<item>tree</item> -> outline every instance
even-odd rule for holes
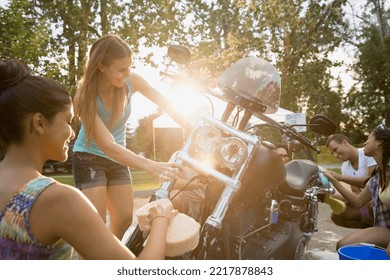
[[[136,128],[132,138],[132,141],[129,147],[131,150],[137,153],[141,152],[145,152],[145,157],[149,158],[153,158],[153,120],[160,116],[161,112],[159,111],[154,113],[139,120],[139,126]]]
[[[66,85],[71,95],[75,93],[77,83],[81,76],[82,72],[82,68],[86,61],[87,49],[91,41],[99,36],[99,19],[93,15],[98,13],[98,2],[89,0],[69,0],[65,1],[53,0],[37,0],[35,4],[38,8],[40,12],[40,16],[47,18],[52,25],[53,29],[51,37],[53,42],[52,55],[57,60],[63,61],[61,72],[64,74],[58,79]]]
[[[345,1],[341,0],[329,1],[277,1],[264,1],[258,8],[257,14],[259,19],[259,33],[268,34],[266,44],[267,53],[275,57],[275,63],[281,73],[282,83],[282,96],[281,105],[293,111],[298,111],[303,107],[307,107],[307,112],[330,114],[329,110],[337,101],[338,92],[333,92],[330,85],[331,81],[330,68],[335,66],[335,62],[331,61],[328,57],[339,45],[343,38],[343,31],[345,27],[343,20],[343,6]],[[341,113],[331,115],[335,117]]]
[[[281,106],[294,111],[300,111],[302,107],[306,107],[309,113],[323,113],[335,117],[337,122],[341,117],[341,107],[333,104],[340,104],[342,89],[338,86],[332,89],[331,82],[330,68],[339,65],[329,59],[329,55],[340,45],[345,35],[345,28],[343,6],[346,0],[322,1],[307,0],[291,1],[271,0],[267,1],[219,0],[210,2],[198,1],[188,1],[187,11],[195,13],[192,23],[187,29],[194,44],[194,52],[195,66],[208,68],[216,76],[238,59],[253,54],[264,58],[274,64],[281,74],[282,82],[282,91]]]
[[[16,58],[25,62],[34,72],[38,72],[49,64],[47,55],[50,45],[49,26],[45,19],[38,16],[38,12],[34,6],[33,1],[23,0],[11,0],[8,4],[7,8],[0,8],[0,42],[1,46],[0,51],[0,59]]]
[[[390,21],[390,10],[385,8],[385,1],[381,0],[369,0],[365,6],[366,12],[359,18],[363,21],[361,27],[354,31],[358,36],[356,59],[356,63],[353,64],[352,69],[355,73],[356,84],[351,89],[348,93],[345,108],[348,115],[346,116],[344,130],[353,135],[354,140],[358,142],[363,140],[365,137],[364,133],[371,130],[378,124],[384,120],[387,125],[390,126]]]
[[[188,34],[187,45],[192,46],[194,63],[195,68],[208,68],[214,77],[218,76],[233,63],[239,59],[257,51],[262,51],[265,43],[264,39],[257,31],[258,22],[255,17],[255,12],[254,7],[257,3],[247,4],[246,1],[236,0],[231,1],[221,0],[207,2],[199,0],[193,1],[185,1],[185,12],[192,15],[191,20],[187,27],[186,32]]]
[[[28,62],[38,74],[46,75],[62,82],[73,95],[77,82],[81,77],[89,46],[99,37],[108,33],[116,33],[123,37],[134,49],[137,59],[153,65],[152,54],[147,52],[144,57],[138,56],[144,46],[165,46],[171,43],[184,44],[191,48],[193,55],[193,65],[195,69],[208,68],[215,79],[234,62],[245,56],[256,55],[270,61],[280,72],[282,80],[282,91],[281,106],[294,111],[306,110],[308,114],[321,113],[330,116],[337,122],[342,121],[345,129],[357,130],[359,123],[372,123],[381,115],[388,121],[388,81],[389,73],[388,12],[384,8],[385,0],[368,0],[375,21],[367,14],[362,17],[367,24],[356,32],[360,36],[359,61],[355,70],[361,82],[346,97],[338,80],[336,86],[332,86],[331,68],[340,65],[328,57],[343,42],[350,41],[347,35],[352,34],[344,21],[344,7],[347,0],[216,0],[212,1],[190,0],[177,1],[167,0],[135,1],[115,0],[46,0],[22,1],[10,0],[9,7],[0,10],[0,39],[3,47],[0,51],[1,57],[18,57]],[[353,117],[341,115],[342,108]],[[346,106],[342,105],[345,97],[348,102]],[[376,96],[382,103],[374,102]],[[380,71],[380,75],[375,75],[376,71]],[[374,110],[381,113],[375,115]]]
[[[162,0],[151,0],[146,2],[141,0],[129,1],[122,5],[123,12],[118,20],[119,23],[115,31],[130,44],[136,54],[137,59],[153,66],[156,66],[152,59],[153,53],[149,52],[144,52],[142,57],[139,55],[141,50],[145,51],[147,47],[152,47],[156,46],[163,47],[167,46],[171,42],[183,42],[183,38],[187,36],[183,31],[183,23],[185,15],[182,10],[180,1]]]

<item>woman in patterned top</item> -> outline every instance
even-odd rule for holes
[[[17,60],[0,61],[0,146],[3,157],[0,164],[0,259],[70,259],[73,255],[73,247],[84,259],[134,259],[135,257],[112,233],[106,226],[89,200],[77,189],[41,175],[44,163],[49,159],[61,161],[66,161],[69,143],[74,136],[72,127],[73,109],[72,102],[65,88],[50,79],[31,75],[26,67]],[[152,222],[151,234],[148,243],[138,258],[151,259],[163,259],[165,255],[165,241],[168,224],[175,214],[172,208],[159,207],[152,211],[149,218]]]
[[[354,182],[362,186],[366,185],[367,187],[363,189],[361,193],[356,194],[342,185],[332,176],[331,172],[326,171],[325,174],[337,190],[355,207],[361,207],[371,200],[373,209],[374,220],[373,227],[362,229],[354,232],[342,238],[337,244],[337,248],[350,244],[361,243],[370,243],[382,247],[387,247],[390,240],[390,206],[387,202],[380,198],[380,194],[385,189],[389,187],[389,181],[390,171],[389,167],[390,151],[390,128],[382,124],[373,129],[364,145],[364,154],[375,159],[377,166],[371,176],[367,178],[361,177],[357,183],[357,178],[354,178]],[[388,253],[390,256],[390,247],[388,247]]]

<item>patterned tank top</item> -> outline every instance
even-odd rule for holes
[[[378,194],[380,186],[380,175],[381,171],[378,166],[375,169],[366,185],[370,191],[371,193],[372,201],[372,205],[374,218],[374,222],[373,226],[383,227],[388,228],[390,229],[390,207],[383,204],[379,198]],[[390,168],[389,170],[389,177],[390,175]]]
[[[73,255],[73,249],[68,243],[61,239],[54,244],[48,245],[40,243],[33,235],[30,230],[29,217],[30,211],[36,200],[42,191],[52,184],[56,182],[53,178],[41,177],[31,181],[24,186],[13,197],[0,214],[0,259],[17,259],[26,260],[31,259],[35,260],[50,259],[71,259]]]

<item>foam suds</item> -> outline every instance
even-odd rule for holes
[[[305,259],[318,260],[339,260],[339,258],[338,253],[334,252],[326,251],[308,250],[305,254]]]

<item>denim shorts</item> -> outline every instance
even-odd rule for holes
[[[112,186],[117,185],[132,184],[132,180],[129,168],[106,158],[93,154],[81,152],[75,152],[72,159],[73,167],[73,174],[76,187],[81,190],[98,186]]]

